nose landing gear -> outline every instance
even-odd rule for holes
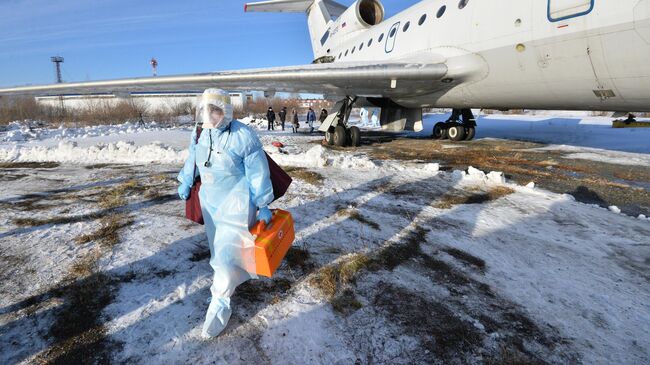
[[[331,114],[328,115],[328,116],[319,128],[319,131],[325,132],[325,138],[328,145],[333,145],[341,147],[350,146],[357,147],[361,145],[361,137],[360,130],[357,126],[348,127],[347,124],[353,105],[356,101],[357,97],[346,96],[346,98],[336,103]]]

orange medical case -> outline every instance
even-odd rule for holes
[[[250,231],[255,238],[255,272],[260,276],[271,277],[279,266],[292,244],[295,238],[294,223],[291,214],[287,211],[277,209],[272,211],[272,217],[271,221],[266,227],[263,221],[258,222]]]

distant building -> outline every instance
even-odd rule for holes
[[[324,99],[318,99],[314,98],[316,99],[298,99],[299,107],[303,109],[313,108],[314,110],[318,110],[329,107],[330,106],[330,102]]]

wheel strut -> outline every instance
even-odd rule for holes
[[[360,132],[359,128],[355,126],[348,128],[348,122],[353,106],[357,99],[357,97],[347,96],[345,98],[336,103],[333,109],[334,113],[330,114],[319,129],[320,130],[325,132],[326,136],[326,141],[328,145],[345,146],[350,145],[355,147],[360,145]]]

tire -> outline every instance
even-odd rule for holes
[[[466,130],[466,135],[465,139],[466,141],[470,141],[474,139],[475,135],[476,132],[475,127],[467,127]]]
[[[465,139],[466,135],[465,127],[459,124],[456,124],[456,123],[449,127],[449,128],[447,132],[449,139],[453,141],[462,141]]]
[[[433,131],[432,138],[436,140],[442,140],[447,138],[447,124],[443,122],[440,122],[436,123],[433,129]]]
[[[349,128],[350,136],[350,145],[354,147],[359,147],[361,144],[361,139],[360,130],[358,127],[354,126]]]
[[[343,126],[339,125],[335,127],[334,136],[334,143],[336,146],[343,147],[346,145],[347,139],[347,135],[346,130]]]
[[[328,145],[332,146],[333,144],[334,146],[334,133],[333,133],[329,131],[327,133],[326,131],[325,137]]]

